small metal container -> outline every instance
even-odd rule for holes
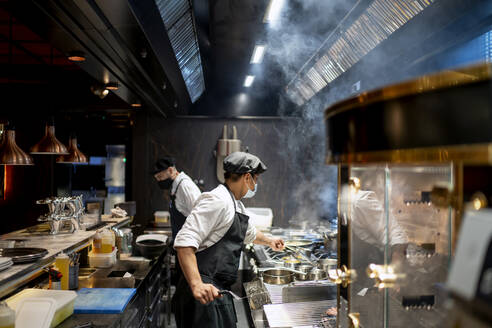
[[[322,280],[326,278],[327,277],[327,273],[323,270],[321,269],[315,268],[311,270],[308,275],[308,280]]]
[[[277,269],[270,269],[272,270],[267,270],[262,273],[262,277],[264,282],[270,284],[286,284],[291,283],[294,279],[295,273],[287,270]]]
[[[302,273],[296,273],[296,279],[300,281],[304,281],[308,280],[308,276],[309,272],[313,269],[313,266],[308,264],[304,264],[297,267],[297,271],[300,271],[304,273],[300,274]]]
[[[327,274],[329,270],[336,269],[337,267],[337,259],[330,258],[326,258],[324,259],[320,259],[318,262],[318,268],[324,270]]]
[[[285,260],[284,261],[284,267],[292,269],[296,269],[301,263],[302,262],[298,259],[293,258]]]

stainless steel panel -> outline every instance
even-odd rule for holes
[[[281,327],[311,326],[316,324],[319,325],[322,319],[326,317],[325,313],[328,308],[336,307],[336,300],[329,300],[327,301],[308,302],[296,303],[274,304],[264,306],[264,309],[270,328]]]

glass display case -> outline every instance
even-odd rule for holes
[[[341,183],[340,194],[340,210],[341,224],[347,227],[348,251],[347,267],[352,271],[353,280],[348,287],[348,299],[350,306],[350,313],[357,313],[362,327],[435,327],[443,316],[442,302],[439,298],[440,285],[446,281],[451,251],[451,233],[454,219],[453,210],[450,206],[444,207],[433,204],[431,194],[434,188],[453,188],[453,168],[451,164],[418,166],[414,165],[368,165],[353,165],[347,167],[347,179]]]

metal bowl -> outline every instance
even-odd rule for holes
[[[322,280],[326,278],[327,277],[327,273],[323,270],[322,269],[314,268],[308,274],[308,280]]]
[[[291,283],[294,279],[295,273],[287,270],[279,269],[272,269],[268,270],[265,270],[262,274],[263,280],[265,283],[272,284],[280,285],[281,284],[287,284]]]

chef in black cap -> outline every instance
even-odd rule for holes
[[[225,183],[220,185],[210,192],[206,192],[201,195],[176,238],[174,247],[177,251],[180,264],[184,274],[177,286],[173,305],[177,326],[181,328],[190,327],[202,327],[227,328],[236,327],[237,318],[232,297],[228,294],[219,294],[219,290],[229,290],[231,286],[237,279],[240,255],[243,245],[251,242],[268,246],[277,251],[283,250],[284,244],[282,239],[269,238],[249,224],[241,199],[253,197],[256,192],[259,175],[268,169],[259,158],[251,154],[242,152],[236,152],[224,158]]]
[[[188,175],[183,172],[178,172],[175,166],[175,162],[174,158],[168,157],[164,157],[157,160],[154,171],[154,176],[160,188],[166,190],[170,190],[170,200],[169,209],[171,220],[172,235],[174,239],[184,223],[187,217],[190,214],[195,202],[201,194],[200,190]]]

